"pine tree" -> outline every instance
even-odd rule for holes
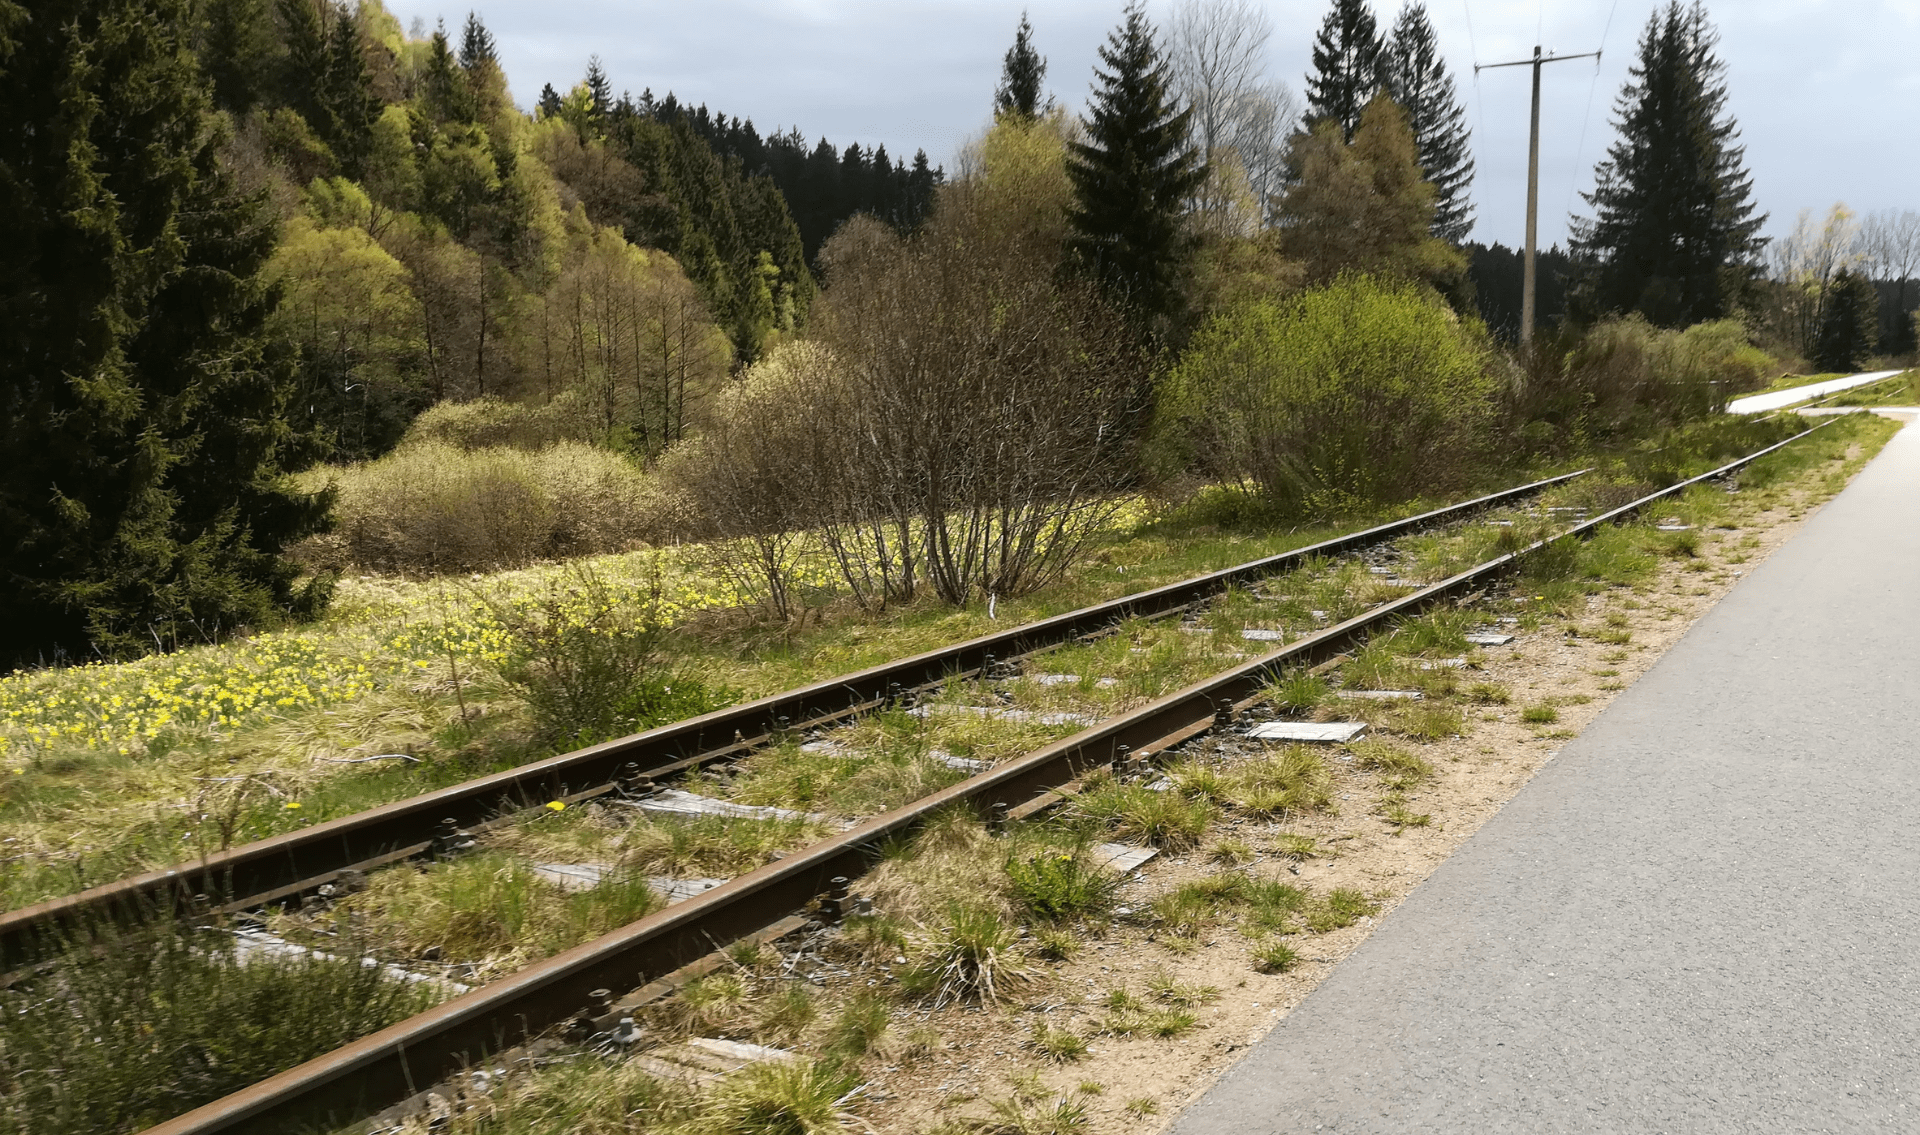
[[[38,0],[33,21],[8,20],[10,5],[0,3],[1,204],[9,237],[0,246],[0,482],[0,666],[60,657],[123,656],[314,610],[326,588],[293,589],[297,571],[278,552],[323,523],[329,500],[293,490],[282,471],[314,457],[313,437],[294,432],[284,412],[292,387],[290,357],[264,330],[275,299],[260,273],[276,242],[273,214],[265,196],[239,193],[218,154],[222,144],[207,82],[184,39],[194,25],[194,0]]]
[[[470,72],[485,65],[497,63],[497,54],[494,39],[475,12],[470,11],[463,30],[459,61],[462,68]]]
[[[1589,320],[1609,313],[1639,312],[1658,326],[1681,326],[1722,316],[1734,309],[1754,277],[1764,215],[1755,216],[1736,123],[1725,110],[1724,66],[1714,53],[1717,38],[1700,3],[1686,9],[1676,0],[1652,16],[1640,41],[1637,59],[1616,103],[1618,138],[1595,170],[1596,189],[1582,196],[1597,214],[1574,222],[1572,244],[1579,276],[1572,297],[1575,315]]]
[[[1041,101],[1042,89],[1047,66],[1045,59],[1034,50],[1031,42],[1032,30],[1027,14],[1023,11],[1014,43],[1004,56],[1002,79],[995,93],[995,117],[1012,113],[1031,119],[1044,111]]]
[[[217,106],[238,115],[248,113],[267,93],[266,87],[272,75],[279,49],[267,0],[209,0],[205,10],[205,30],[200,52],[202,64],[212,82]]]
[[[584,81],[591,100],[591,114],[596,123],[604,121],[612,105],[612,96],[610,82],[597,55],[592,55]]]
[[[1814,362],[1826,372],[1852,373],[1864,363],[1877,344],[1879,325],[1879,296],[1871,280],[1850,268],[1841,268],[1828,285],[1816,331],[1813,353]]]
[[[1383,59],[1383,85],[1391,97],[1406,111],[1424,176],[1437,192],[1432,228],[1433,235],[1456,245],[1463,243],[1473,224],[1473,207],[1468,195],[1475,167],[1468,145],[1469,133],[1453,79],[1437,49],[1437,39],[1423,4],[1416,1],[1403,8],[1394,25]]]
[[[1312,51],[1313,71],[1306,76],[1305,89],[1307,104],[1303,132],[1310,132],[1320,121],[1331,120],[1339,126],[1343,141],[1351,142],[1365,107],[1381,85],[1383,43],[1366,0],[1335,0],[1314,40]]]
[[[334,12],[331,34],[328,39],[323,91],[323,107],[327,117],[326,136],[345,173],[354,179],[362,176],[366,159],[371,149],[373,127],[384,108],[373,88],[356,19],[342,6]]]
[[[1139,0],[1134,1],[1099,53],[1108,71],[1097,68],[1086,141],[1071,143],[1067,168],[1076,199],[1069,211],[1070,250],[1115,298],[1142,316],[1150,334],[1163,334],[1181,306],[1178,288],[1192,244],[1181,223],[1184,204],[1205,178],[1205,169],[1189,140],[1190,111],[1173,106],[1167,63]]]
[[[286,48],[281,77],[280,101],[300,114],[316,133],[323,133],[330,127],[324,99],[328,58],[328,38],[321,0],[277,0],[277,10]]]

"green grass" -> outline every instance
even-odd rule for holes
[[[257,956],[241,961],[233,937],[217,931],[177,932],[169,928],[95,952],[87,943],[76,944],[58,970],[0,991],[7,1026],[0,1040],[0,1132],[40,1135],[98,1135],[139,1130],[233,1091],[427,1008],[440,996],[431,985],[406,983],[359,961],[360,945],[352,937],[332,941],[326,958]]]
[[[1540,703],[1525,707],[1522,712],[1521,719],[1524,723],[1540,725],[1552,724],[1559,721],[1560,715],[1558,708],[1552,704]]]

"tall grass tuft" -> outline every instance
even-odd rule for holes
[[[348,939],[333,946],[336,957],[241,955],[235,938],[218,931],[168,928],[151,930],[141,941],[76,942],[53,971],[0,991],[6,1026],[0,1034],[0,1132],[40,1135],[101,1135],[138,1130],[253,1083],[423,1010],[438,998],[431,986],[407,982],[361,963],[357,945]]]

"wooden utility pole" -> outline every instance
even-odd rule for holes
[[[1562,56],[1549,54],[1543,57],[1540,46],[1535,45],[1531,59],[1475,66],[1476,75],[1483,69],[1529,65],[1532,69],[1531,121],[1528,172],[1528,184],[1523,273],[1523,288],[1520,342],[1523,351],[1531,346],[1536,310],[1536,261],[1540,124],[1541,68],[1544,63],[1592,57],[1599,61],[1601,52]]]

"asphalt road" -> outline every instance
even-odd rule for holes
[[[1178,1135],[1272,1132],[1651,1133],[1920,1132],[1920,624],[1920,426],[1908,426],[1852,484],[1743,581],[1401,905],[1313,994],[1172,1125]]]

